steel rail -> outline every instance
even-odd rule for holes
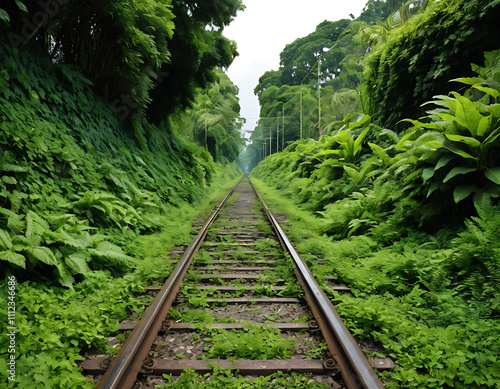
[[[151,305],[146,311],[142,319],[135,327],[121,348],[118,354],[100,381],[96,389],[132,389],[142,365],[148,354],[155,338],[163,323],[183,279],[192,261],[194,255],[201,245],[207,233],[208,229],[239,183],[240,179],[223,200],[205,224],[197,236],[187,248]]]
[[[328,344],[329,350],[336,359],[337,365],[348,388],[353,389],[363,388],[370,389],[384,388],[382,383],[368,362],[358,344],[345,325],[328,298],[317,283],[304,261],[297,252],[280,226],[269,210],[263,199],[251,181],[250,182],[255,192],[262,203],[264,209],[283,247],[291,256],[297,268],[296,274],[306,294],[306,298]]]

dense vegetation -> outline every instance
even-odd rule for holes
[[[339,75],[321,88],[322,96],[331,96],[345,115],[342,120],[332,118],[326,101],[322,135],[289,143],[283,152],[267,156],[251,173],[261,180],[259,186],[275,199],[275,207],[286,213],[297,228],[289,231],[319,280],[328,275],[352,287],[352,296],[329,291],[340,313],[357,338],[381,343],[398,365],[395,371],[383,374],[388,388],[410,387],[469,388],[497,387],[500,383],[500,293],[499,220],[500,171],[500,52],[497,38],[489,39],[500,8],[498,2],[467,0],[431,2],[426,9],[413,10],[404,18],[405,5],[383,21],[364,26],[350,41],[357,41],[371,31],[365,53],[358,57],[359,85],[349,91]],[[267,85],[260,94],[262,113],[272,105],[264,97],[274,89],[281,91],[296,87]],[[350,93],[361,98],[356,105],[341,93]],[[362,22],[354,20],[343,32],[346,37],[350,29]],[[463,54],[469,63],[457,60]]]
[[[500,143],[500,58],[498,28],[500,1],[475,0],[405,1],[369,0],[359,19],[322,22],[313,33],[288,45],[281,55],[280,69],[264,73],[256,89],[261,105],[261,119],[245,155],[239,158],[250,169],[267,156],[252,173],[271,197],[273,187],[282,193],[275,202],[301,230],[289,231],[317,277],[331,275],[352,287],[352,295],[329,294],[357,338],[381,343],[399,367],[383,375],[389,387],[495,387],[500,385],[500,268],[499,251]],[[105,344],[121,319],[140,313],[149,298],[132,298],[145,285],[165,277],[173,267],[166,254],[172,246],[190,240],[190,222],[208,202],[197,202],[202,193],[209,198],[232,184],[239,171],[233,164],[242,145],[237,88],[222,72],[237,54],[235,43],[223,37],[223,29],[243,6],[240,0],[201,2],[186,0],[39,1],[7,0],[0,7],[0,271],[7,276],[0,283],[0,301],[7,307],[9,279],[16,277],[16,382],[7,381],[8,336],[0,338],[0,379],[11,387],[95,387],[81,376],[77,362],[91,346],[116,354],[116,350]],[[256,386],[280,385],[287,379],[277,376],[256,382]],[[8,333],[8,312],[0,312],[1,333]],[[189,385],[201,377],[188,371],[179,384]],[[215,384],[224,385],[223,371]],[[295,384],[305,385],[298,376]]]
[[[419,15],[402,29],[390,35],[387,44],[368,58],[365,75],[364,90],[366,98],[366,110],[380,126],[394,127],[401,118],[402,111],[408,117],[417,117],[423,113],[422,104],[437,94],[445,94],[452,90],[456,90],[457,86],[449,83],[450,79],[472,75],[470,64],[480,61],[484,52],[497,49],[500,36],[500,31],[493,27],[500,16],[499,1],[469,0],[471,1],[446,1],[436,5],[427,13]]]
[[[416,118],[426,112],[419,106],[437,94],[445,94],[461,87],[448,81],[453,78],[473,76],[469,63],[479,62],[483,52],[498,48],[499,33],[494,27],[500,13],[497,1],[472,0],[468,1],[369,1],[360,17],[354,20],[325,21],[317,26],[316,31],[286,46],[280,55],[280,69],[264,72],[255,90],[261,106],[259,123],[251,137],[252,141],[242,158],[251,170],[265,156],[284,149],[288,143],[300,139],[318,137],[339,129],[346,113],[361,112],[372,116],[374,123],[401,132],[404,128],[396,123],[405,117]],[[320,104],[318,100],[318,82],[320,87]]]
[[[0,337],[0,380],[9,387],[95,387],[82,376],[77,364],[86,350],[95,347],[117,353],[105,345],[110,334],[117,331],[117,323],[131,314],[140,315],[148,299],[133,296],[145,286],[168,275],[173,265],[166,254],[174,244],[186,243],[190,240],[191,222],[216,194],[216,188],[226,189],[241,172],[233,163],[241,146],[239,107],[236,88],[220,70],[229,65],[236,54],[235,44],[222,36],[222,29],[242,6],[240,1],[228,0],[202,5],[189,1],[61,1],[45,2],[16,0],[1,3],[0,10],[0,226],[0,300],[5,308],[10,301],[17,303],[13,322],[6,308],[0,313],[1,333],[9,333],[8,326],[16,326],[15,349],[9,349],[9,337]],[[209,144],[200,137],[201,128],[186,119],[192,117],[191,107],[208,98],[206,117]],[[7,361],[11,353],[16,359],[15,380],[9,380]],[[15,295],[9,295],[8,283],[15,276]],[[186,137],[194,129],[196,137]],[[157,99],[155,93],[169,100]]]

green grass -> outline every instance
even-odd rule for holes
[[[263,327],[261,324],[249,323],[244,325],[243,330],[211,330],[209,336],[203,339],[212,345],[205,348],[205,352],[203,358],[211,359],[215,358],[228,359],[286,359],[290,358],[294,351],[294,346],[298,339],[291,338],[282,338],[280,329],[269,327]]]
[[[188,369],[183,373],[178,380],[170,375],[163,375],[167,382],[156,389],[183,389],[187,388],[222,389],[299,389],[327,389],[328,385],[314,382],[306,375],[302,375],[294,373],[288,374],[281,372],[276,373],[269,376],[249,379],[234,373],[229,370],[222,370],[216,363],[212,368],[213,372],[202,375]]]

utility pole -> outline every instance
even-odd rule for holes
[[[284,146],[285,130],[285,113],[284,102],[283,105],[283,113],[282,130],[282,151],[284,150]]]
[[[269,155],[273,154],[272,153],[272,134],[271,127],[269,127],[270,134],[269,141],[270,148],[269,151]]]
[[[276,145],[277,143],[276,151],[278,154],[279,150],[279,122],[278,117],[276,123],[277,127],[276,125],[277,138],[276,143],[277,141]]]
[[[320,138],[322,134],[321,123],[321,103],[320,98],[321,100],[320,91],[320,70],[321,56],[318,60],[318,130],[319,138]]]
[[[302,139],[302,129],[303,121],[302,114],[303,116],[302,103],[302,89],[303,83],[302,85],[303,79],[300,86],[300,139]]]

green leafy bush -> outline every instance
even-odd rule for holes
[[[274,155],[260,163],[252,173],[291,198],[281,198],[274,204],[293,221],[292,236],[320,282],[326,274],[350,286],[353,295],[343,294],[327,289],[344,321],[356,337],[381,343],[399,366],[392,372],[383,373],[387,387],[496,387],[500,381],[498,372],[499,296],[500,265],[497,247],[500,209],[497,204],[500,185],[496,178],[499,128],[498,103],[500,85],[498,77],[498,53],[487,53],[485,67],[475,67],[480,77],[458,79],[468,87],[461,94],[454,92],[449,96],[436,96],[437,108],[418,120],[407,120],[414,126],[401,135],[388,129],[366,134],[367,147],[359,147],[359,155],[346,163],[343,144],[337,142],[339,129],[317,141],[302,141],[290,146],[284,153]],[[315,211],[315,217],[295,208],[302,204],[303,209]],[[361,130],[354,130],[348,134],[354,141]],[[315,258],[323,259],[324,264],[316,265]]]
[[[392,128],[404,117],[419,117],[423,112],[419,106],[436,95],[448,93],[454,87],[447,83],[449,79],[472,74],[469,64],[473,63],[483,56],[483,52],[498,48],[499,32],[495,27],[500,13],[500,5],[498,1],[480,0],[453,0],[449,1],[436,1],[428,7],[425,12],[412,18],[385,43],[367,59],[364,76],[364,100],[369,112],[380,125]]]
[[[136,261],[123,251],[123,243],[135,235],[157,232],[165,222],[166,205],[192,201],[204,191],[215,174],[215,166],[211,157],[207,152],[151,125],[144,126],[145,142],[140,148],[136,143],[135,135],[121,122],[110,107],[97,99],[88,88],[89,82],[80,73],[65,65],[54,66],[46,57],[27,50],[13,50],[4,38],[0,43],[0,52],[5,59],[0,76],[0,98],[2,129],[0,133],[0,223],[2,242],[0,246],[0,269],[9,270],[22,279],[41,276],[69,287],[86,276],[90,270],[109,269],[119,274],[135,266]]]

